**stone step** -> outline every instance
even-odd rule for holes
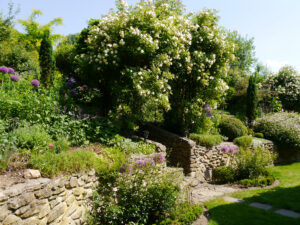
[[[295,212],[290,210],[282,209],[278,209],[280,210],[276,210],[275,213],[285,216],[293,218],[300,218],[300,213]]]
[[[260,202],[254,202],[250,204],[249,205],[249,206],[257,208],[267,210],[269,210],[273,207],[271,205],[259,203]]]

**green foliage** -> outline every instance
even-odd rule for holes
[[[236,160],[236,174],[237,180],[248,179],[256,178],[262,175],[265,175],[266,171],[266,168],[271,165],[272,165],[275,156],[270,153],[269,151],[260,149],[261,148],[258,148],[254,150],[250,149],[240,149],[240,151],[237,155]]]
[[[21,20],[17,21],[24,27],[25,32],[26,33],[21,35],[20,39],[24,42],[27,48],[27,49],[37,51],[38,53],[43,38],[45,34],[49,31],[51,34],[49,37],[53,44],[61,38],[61,36],[56,34],[52,34],[53,30],[53,27],[58,25],[62,25],[62,19],[60,18],[56,18],[49,22],[49,23],[42,25],[37,22],[36,21],[37,18],[43,14],[40,10],[36,10],[34,9],[30,16],[29,16],[27,20]]]
[[[99,188],[94,200],[94,207],[92,213],[92,217],[90,220],[90,224],[153,224],[165,217],[170,210],[175,205],[179,190],[179,185],[174,181],[179,179],[173,174],[166,171],[158,166],[150,166],[150,165],[142,169],[135,168],[129,173],[118,174],[117,172],[104,173],[100,174],[100,181]]]
[[[264,137],[263,133],[256,133],[255,132],[254,137],[260,138],[264,138]]]
[[[254,139],[250,136],[240,136],[242,137],[235,138],[233,142],[240,147],[245,148],[243,149],[249,148],[252,144],[252,140]]]
[[[60,153],[68,150],[70,146],[70,145],[69,141],[65,138],[59,138],[58,140],[54,142],[53,146],[53,150],[54,149],[56,153]]]
[[[235,182],[237,184],[244,185],[242,186],[249,187],[255,187],[259,186],[263,187],[265,186],[272,185],[274,183],[275,179],[276,178],[272,175],[270,174],[266,176],[261,176],[257,178],[249,179],[245,179]]]
[[[57,175],[62,174],[69,174],[84,171],[89,171],[92,169],[98,170],[101,166],[102,161],[100,159],[94,152],[82,150],[83,151],[64,152],[59,154],[49,151],[44,154],[32,154],[30,159],[29,166],[32,168],[40,170],[43,176],[51,177]]]
[[[232,117],[223,115],[220,122],[219,127],[221,135],[228,137],[229,140],[233,140],[238,137],[243,136],[247,134],[247,128],[239,119]]]
[[[203,206],[201,205],[193,205],[186,201],[185,201],[178,204],[171,210],[170,215],[169,217],[158,223],[160,224],[158,225],[191,225],[203,212]]]
[[[222,167],[217,167],[217,168],[213,170],[213,180],[216,182],[221,184],[230,183],[234,182],[236,179],[236,172],[232,167],[224,166],[220,166]]]
[[[257,115],[258,98],[257,94],[256,79],[254,76],[251,76],[249,80],[249,83],[247,91],[247,112],[246,114],[249,121],[251,123],[256,119]]]
[[[53,141],[48,133],[39,125],[34,125],[32,126],[27,126],[18,128],[11,133],[12,136],[16,138],[16,143],[17,147],[29,149],[33,151],[40,151],[47,150],[49,145],[53,143]]]
[[[110,146],[116,147],[127,154],[150,154],[154,153],[156,149],[155,146],[155,145],[143,142],[144,141],[134,142],[131,139],[125,138],[119,135],[117,135],[110,139],[107,144]]]
[[[222,137],[220,135],[202,134],[198,134],[192,133],[191,135],[190,133],[190,138],[195,141],[198,145],[209,147],[211,147],[220,144],[222,141]]]
[[[71,76],[74,72],[73,63],[75,55],[75,46],[72,44],[67,43],[63,43],[57,47],[54,54],[56,65],[56,66],[61,73],[65,76]]]
[[[254,126],[255,124],[255,131],[263,133],[266,138],[273,141],[280,146],[291,149],[292,151],[296,150],[300,150],[300,133],[299,129],[300,123],[300,117],[299,113],[290,113],[284,112],[282,113],[276,113],[268,115],[256,120]]]
[[[53,78],[54,68],[55,64],[52,51],[53,51],[51,42],[49,38],[50,34],[48,30],[48,33],[47,30],[44,34],[39,51],[39,59],[41,70],[41,82],[46,86],[50,85],[48,84],[53,84]]]

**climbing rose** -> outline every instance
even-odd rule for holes
[[[19,76],[17,75],[11,75],[10,79],[11,77],[11,81],[15,82],[19,81]]]
[[[33,79],[31,82],[31,85],[35,87],[39,87],[40,83],[37,79]]]

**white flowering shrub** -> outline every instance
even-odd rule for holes
[[[83,80],[97,86],[102,91],[102,107],[106,113],[110,110],[121,115],[131,116],[135,120],[153,120],[157,115],[172,109],[166,118],[175,118],[175,122],[169,124],[178,124],[188,127],[201,113],[204,104],[222,95],[228,87],[222,78],[226,75],[229,63],[233,56],[234,46],[226,41],[224,32],[217,25],[217,18],[214,12],[206,9],[194,16],[183,14],[183,8],[179,0],[156,0],[152,2],[142,1],[134,6],[127,6],[123,1],[118,3],[118,11],[107,14],[100,20],[92,20],[88,28],[84,30],[79,40],[80,48],[76,57],[77,70],[78,76]]]
[[[280,99],[282,103],[284,108],[288,109],[300,110],[300,73],[297,72],[293,67],[289,66],[286,66],[281,68],[277,74],[270,74],[266,79],[263,84],[263,88],[268,90],[271,94],[273,96],[278,96]],[[298,105],[298,109],[297,108]]]
[[[281,113],[276,113],[268,115],[256,120],[254,124],[255,131],[263,133],[266,138],[271,140],[283,147],[289,148],[292,150],[300,150],[300,117],[299,113],[290,113],[285,112]]]

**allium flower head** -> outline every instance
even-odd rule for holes
[[[40,83],[37,79],[33,79],[31,82],[31,85],[35,87],[39,87]]]
[[[146,165],[154,165],[154,163],[155,163],[153,159],[148,158],[144,160]]]
[[[71,89],[70,91],[70,95],[74,97],[75,95],[76,97],[76,93],[77,94],[75,89]]]
[[[234,145],[233,144],[230,148],[230,149],[229,153],[234,154],[235,154],[240,151],[238,146]]]
[[[165,160],[165,158],[162,154],[156,153],[153,157],[154,162],[157,163],[163,163]]]
[[[19,76],[17,75],[11,75],[10,79],[11,77],[11,81],[15,82],[19,81]]]
[[[72,78],[67,78],[67,85],[69,88],[73,87],[73,86],[76,82],[75,78],[71,77]]]
[[[229,146],[225,145],[222,145],[221,147],[221,151],[225,153],[228,153],[229,151]]]
[[[2,67],[0,67],[0,73],[4,73],[4,74],[8,73],[8,68],[4,66]]]
[[[48,148],[51,148],[55,145],[52,144],[47,145],[50,147]]]
[[[204,107],[203,111],[206,116],[208,117],[212,117],[213,115],[212,116],[212,111],[210,105],[208,104],[207,103]]]
[[[130,165],[124,164],[120,167],[119,171],[120,173],[124,173],[131,172],[132,171],[132,167]]]
[[[14,74],[15,72],[13,68],[7,68],[7,73]]]

